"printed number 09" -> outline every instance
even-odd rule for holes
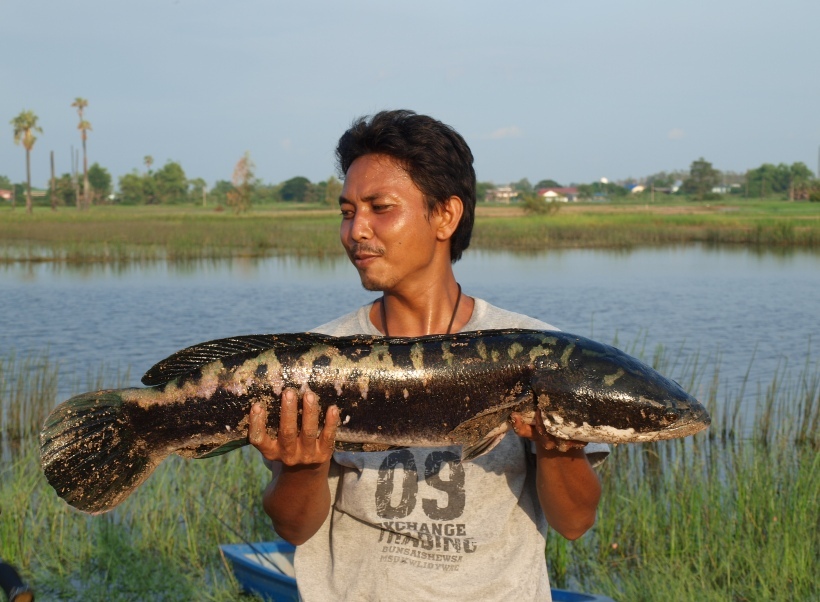
[[[401,449],[393,452],[386,456],[379,469],[375,496],[377,514],[383,519],[398,519],[407,517],[414,509],[417,502],[419,482],[415,459],[411,449]],[[464,489],[465,473],[457,454],[447,451],[433,451],[425,459],[425,481],[429,487],[448,493],[448,504],[441,508],[437,499],[422,498],[422,509],[429,518],[435,520],[453,520],[463,514],[465,503],[465,493]],[[393,506],[393,498],[396,468],[400,463],[403,468],[403,475],[400,498],[397,504]],[[444,462],[449,466],[450,480],[441,479],[440,471]]]

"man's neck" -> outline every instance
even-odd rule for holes
[[[410,290],[395,289],[384,292],[382,298],[376,301],[370,311],[370,321],[383,333],[389,332],[390,336],[417,336],[446,333],[449,326],[451,332],[457,332],[470,320],[475,300],[463,294],[459,301],[459,287],[451,271],[446,279],[436,282],[428,282],[421,286],[414,287]],[[388,323],[385,329],[384,317]]]

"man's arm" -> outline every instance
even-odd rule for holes
[[[279,427],[276,440],[267,434],[265,407],[261,404],[253,404],[249,419],[249,440],[267,460],[281,462],[281,472],[267,487],[263,496],[263,507],[271,518],[275,530],[284,539],[295,545],[301,545],[316,533],[327,517],[330,507],[330,494],[328,484],[328,477],[334,446],[335,435],[339,420],[339,411],[335,405],[327,409],[323,430],[318,429],[320,409],[316,395],[309,391],[304,394],[302,406],[302,430],[297,429],[298,403],[296,392],[288,390],[283,393]]]
[[[539,411],[533,425],[526,424],[519,414],[512,414],[511,421],[515,432],[521,437],[533,440],[536,446],[536,483],[540,503],[548,523],[565,538],[573,540],[578,538],[594,525],[597,508],[601,494],[600,480],[588,460],[583,447],[587,444],[580,442],[559,440],[545,432]]]

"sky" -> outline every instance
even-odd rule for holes
[[[88,160],[104,166],[115,178],[143,166],[143,157],[152,155],[155,169],[171,159],[180,163],[189,178],[230,179],[235,163],[249,151],[259,178],[271,184],[302,175],[315,182],[335,174],[334,149],[338,138],[355,118],[384,109],[406,108],[433,116],[459,130],[473,150],[478,180],[500,183],[553,179],[564,184],[643,177],[660,171],[685,170],[701,156],[720,170],[742,172],[765,163],[805,163],[816,172],[820,142],[820,2],[816,0],[416,0],[412,1],[144,0],[129,3],[106,0],[0,0],[0,173],[16,182],[25,180],[25,151],[14,143],[10,121],[22,110],[34,110],[43,129],[32,152],[32,184],[45,188],[50,173],[49,153],[54,150],[57,175],[71,171],[71,149],[81,148],[74,98],[87,98]]]

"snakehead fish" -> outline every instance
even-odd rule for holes
[[[376,450],[394,446],[461,446],[465,462],[490,450],[506,432],[511,411],[534,417],[538,408],[547,431],[558,438],[610,443],[654,441],[691,435],[709,426],[709,416],[701,404],[675,383],[634,358],[610,346],[563,332],[508,329],[409,338],[360,336],[341,337],[304,333],[241,336],[211,341],[184,349],[153,366],[141,380],[148,387],[97,391],[76,396],[59,405],[47,418],[41,433],[41,462],[45,475],[60,497],[83,512],[98,513],[110,510],[137,488],[163,459],[173,453],[188,458],[207,458],[248,444],[248,414],[253,402],[266,403],[268,432],[276,437],[281,395],[286,388],[315,391],[323,411],[333,403],[341,410],[336,444],[338,449]]]

